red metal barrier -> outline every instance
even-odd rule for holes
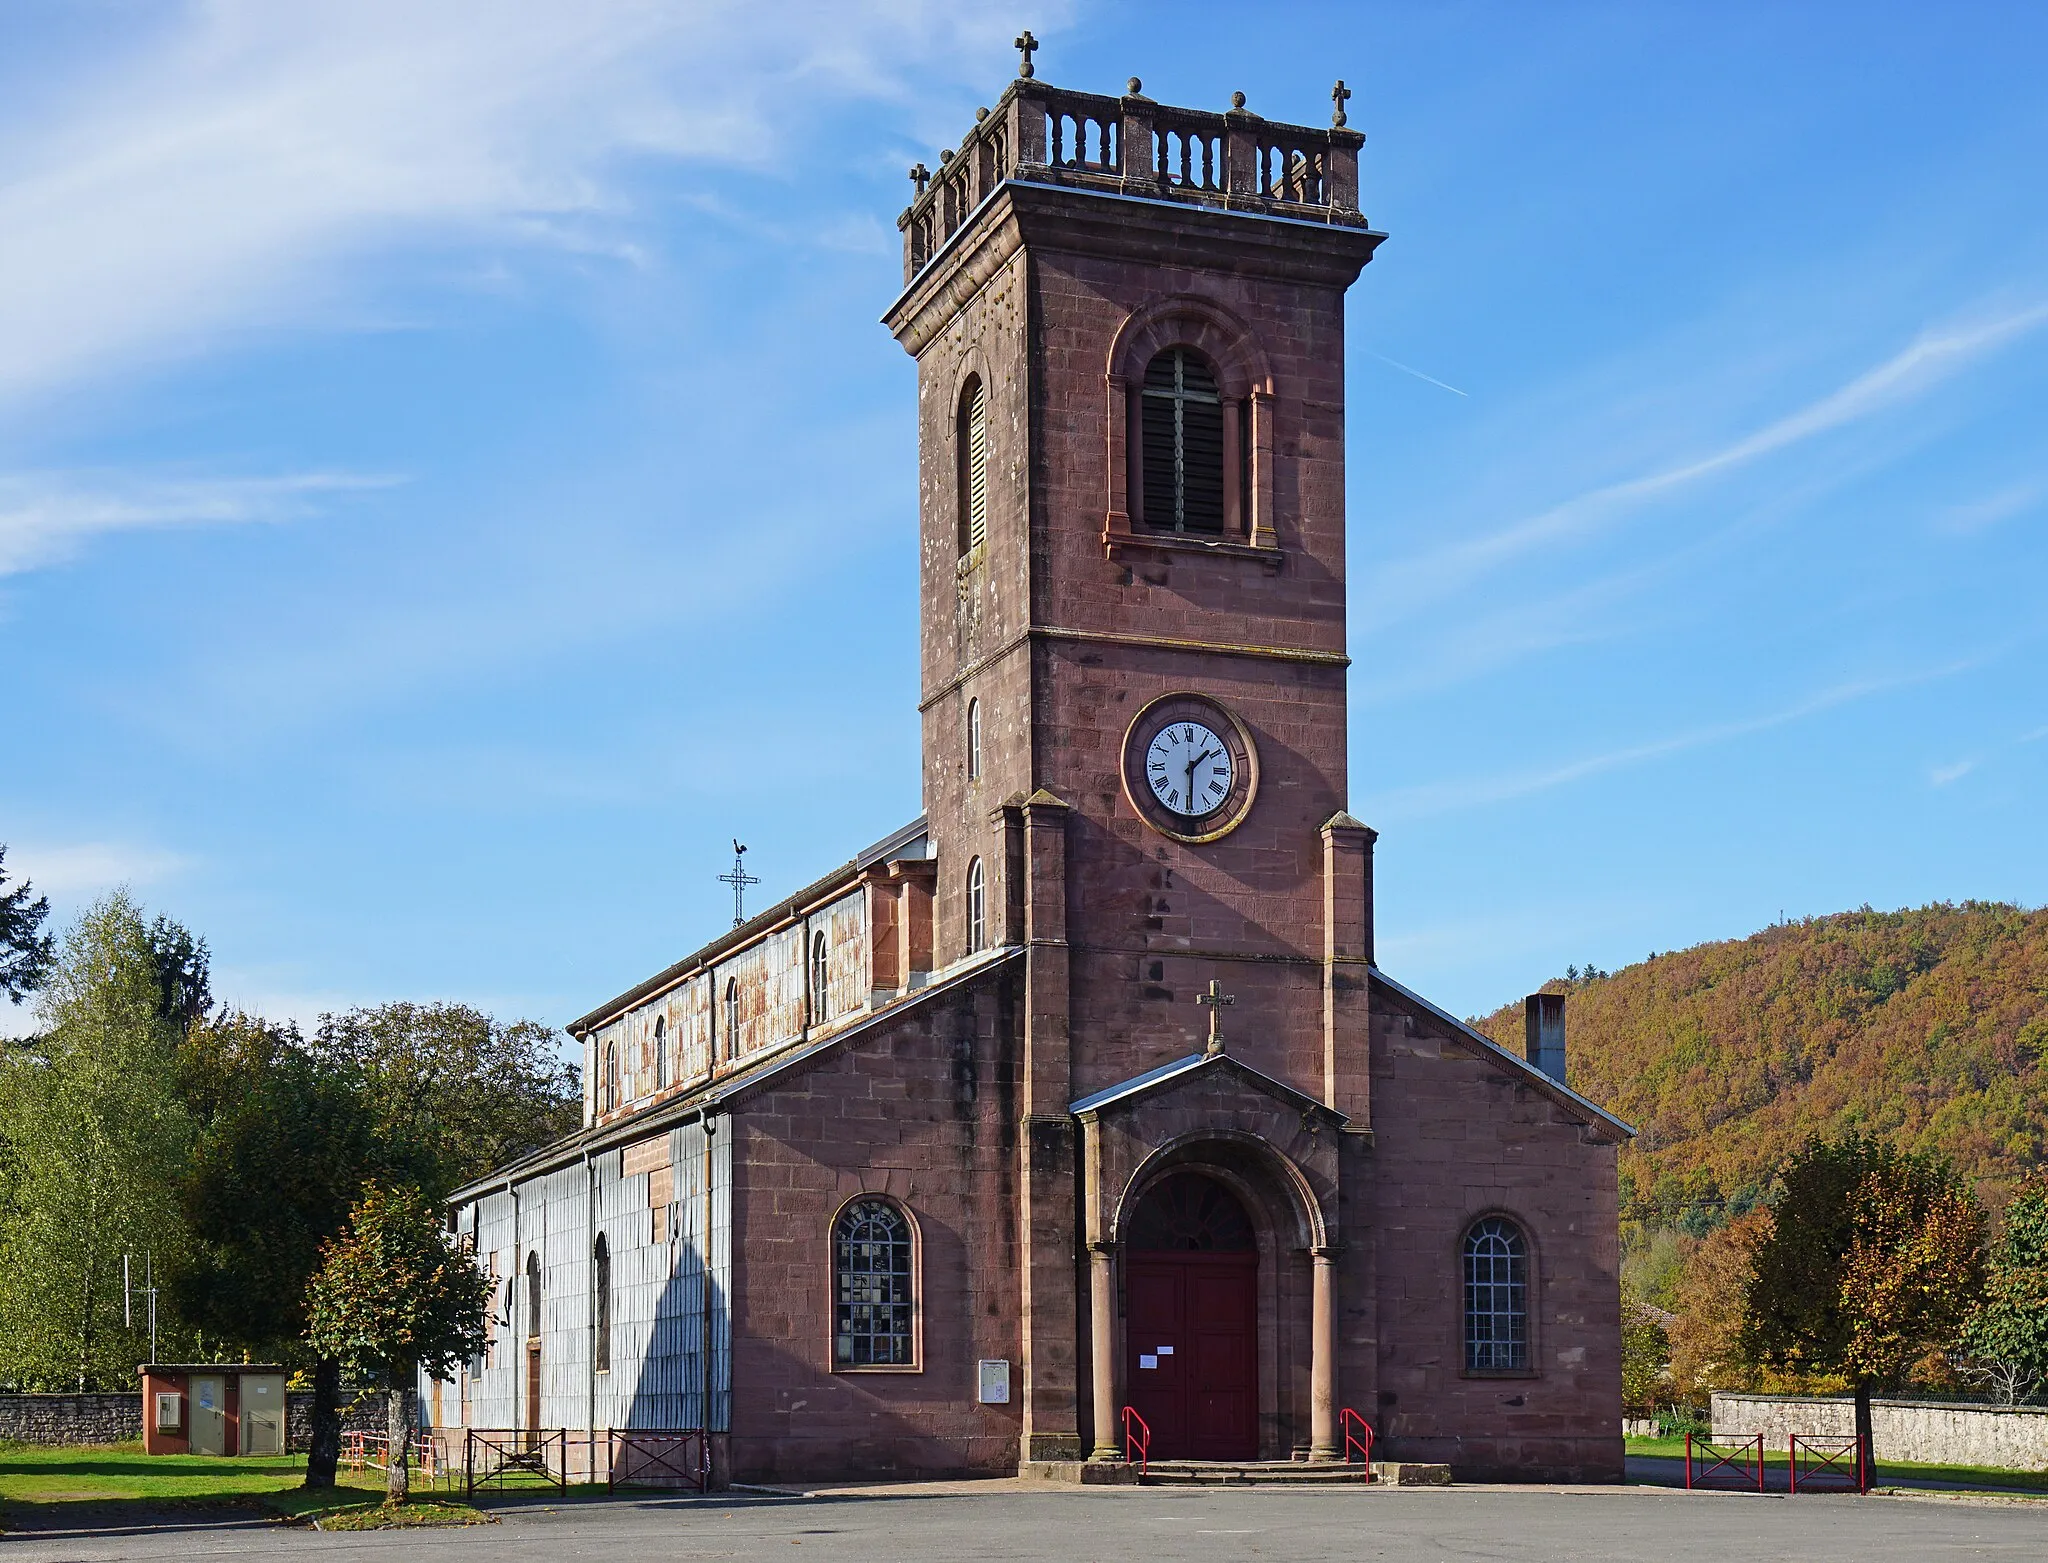
[[[1825,1435],[1801,1435],[1794,1433],[1789,1440],[1790,1492],[1851,1491],[1862,1493],[1869,1491],[1872,1477],[1864,1462],[1861,1441],[1856,1436]]]
[[[1133,1459],[1133,1450],[1140,1467],[1140,1480],[1144,1478],[1149,1468],[1149,1445],[1151,1438],[1151,1430],[1143,1417],[1127,1404],[1122,1411],[1122,1421],[1124,1434],[1125,1456],[1127,1463]]]
[[[607,1489],[615,1492],[620,1484],[658,1487],[685,1486],[701,1492],[707,1489],[713,1468],[707,1434],[701,1429],[668,1430],[613,1430],[608,1434]]]
[[[1719,1440],[1688,1433],[1686,1440],[1686,1486],[1688,1490],[1706,1487],[1717,1473],[1725,1471],[1738,1480],[1744,1488],[1752,1487],[1759,1492],[1764,1492],[1764,1437],[1760,1434],[1751,1438]]]
[[[1346,1465],[1352,1463],[1352,1454],[1355,1449],[1367,1469],[1366,1481],[1371,1482],[1371,1452],[1374,1436],[1371,1426],[1353,1408],[1345,1407],[1340,1412],[1340,1426],[1344,1435],[1344,1456]]]

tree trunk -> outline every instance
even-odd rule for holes
[[[405,1502],[409,1493],[409,1462],[410,1428],[405,1396],[404,1379],[394,1370],[386,1374],[388,1451],[387,1464],[387,1502]]]
[[[1870,1384],[1859,1380],[1855,1386],[1854,1398],[1855,1432],[1858,1448],[1858,1463],[1859,1491],[1868,1491],[1874,1482],[1875,1472],[1873,1423]]]
[[[336,1485],[341,1433],[340,1388],[340,1362],[331,1356],[317,1359],[314,1369],[310,1441],[305,1486],[309,1488],[331,1488]]]

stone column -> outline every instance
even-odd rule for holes
[[[1019,1234],[1023,1361],[1022,1460],[1081,1460],[1078,1264],[1081,1238],[1074,1222],[1078,1148],[1069,1105],[1072,1099],[1069,1035],[1069,969],[1065,919],[1068,805],[1042,788],[1024,802],[1025,918],[1026,957]]]
[[[1337,1436],[1336,1305],[1335,1248],[1321,1245],[1310,1250],[1313,1266],[1311,1385],[1311,1461],[1334,1462],[1341,1459]]]
[[[1114,1337],[1115,1299],[1114,1270],[1114,1245],[1106,1242],[1089,1243],[1091,1262],[1091,1364],[1094,1437],[1090,1460],[1116,1460],[1122,1458],[1116,1388]]]

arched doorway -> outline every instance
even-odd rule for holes
[[[1132,1213],[1125,1247],[1125,1379],[1128,1401],[1152,1428],[1152,1459],[1246,1460],[1256,1458],[1258,1438],[1257,1305],[1258,1257],[1254,1225],[1236,1196],[1222,1182],[1194,1171],[1175,1171],[1152,1185]]]

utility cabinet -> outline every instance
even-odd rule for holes
[[[139,1368],[144,1415],[144,1445],[146,1454],[261,1455],[283,1455],[287,1446],[285,1370],[277,1364],[144,1364]]]

